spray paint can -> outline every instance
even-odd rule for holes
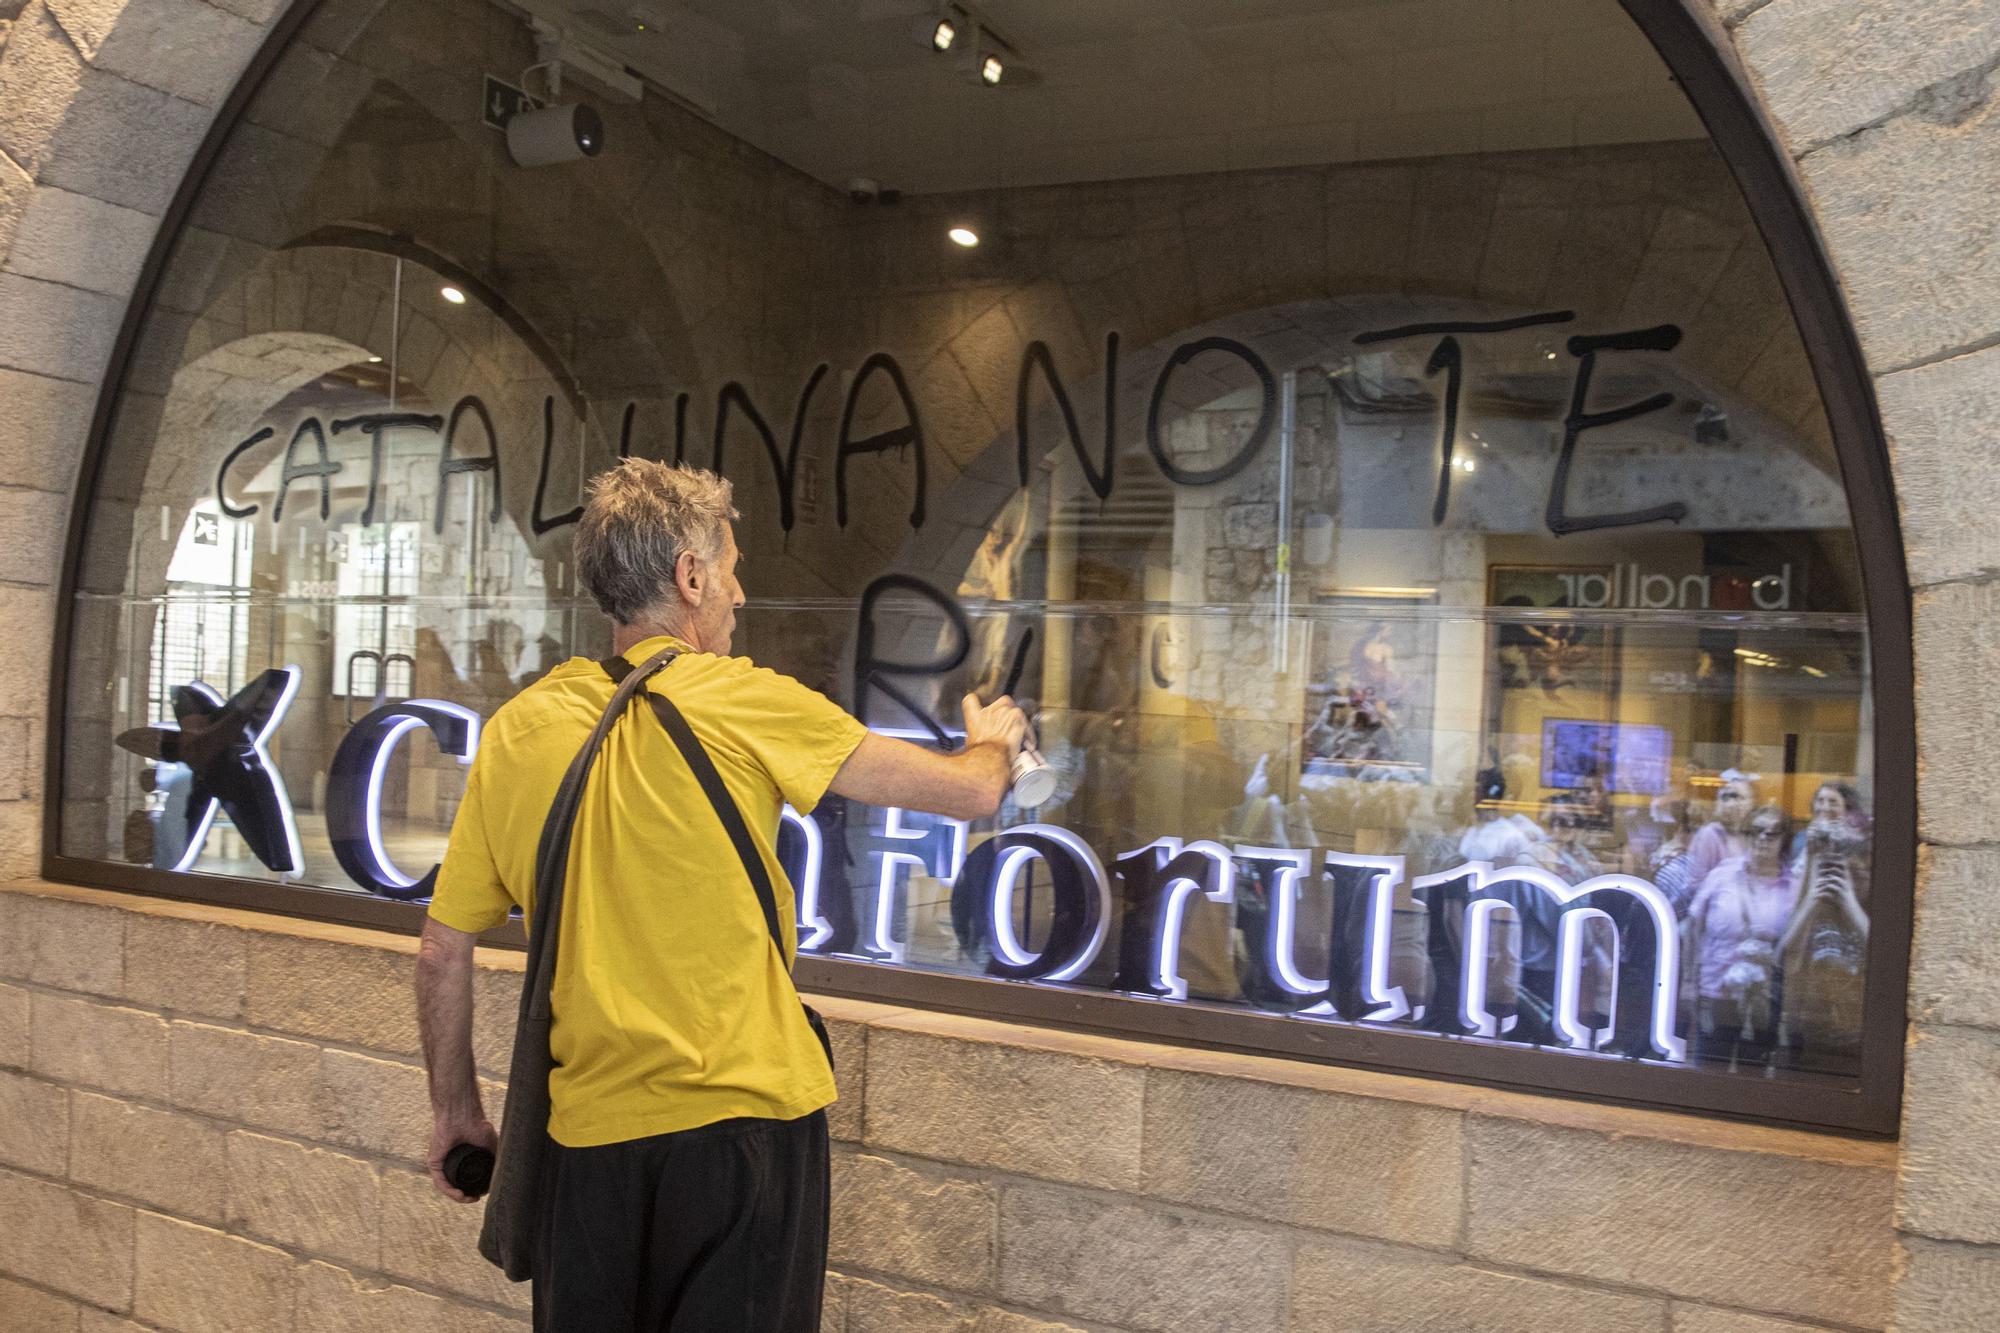
[[[1010,764],[1011,793],[1014,803],[1021,808],[1035,808],[1045,804],[1053,797],[1057,784],[1055,772],[1032,745],[1024,743]]]

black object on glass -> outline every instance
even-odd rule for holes
[[[205,830],[218,804],[250,851],[267,868],[285,874],[303,869],[288,796],[262,745],[281,722],[298,681],[297,668],[271,668],[259,674],[227,701],[199,680],[174,689],[171,696],[176,722],[131,729],[117,736],[115,744],[144,758],[185,765],[190,771],[183,829],[175,830],[177,847],[188,849]]]
[[[442,1172],[447,1182],[471,1199],[478,1199],[486,1193],[490,1185],[495,1161],[494,1153],[485,1147],[467,1142],[461,1142],[453,1146],[447,1153],[442,1164]]]

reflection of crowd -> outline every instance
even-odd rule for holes
[[[1757,776],[1732,770],[1636,806],[1615,798],[1601,779],[1529,801],[1511,795],[1538,786],[1539,763],[1519,754],[1481,771],[1471,791],[1299,766],[1297,749],[1258,747],[1259,733],[1202,713],[1160,717],[1129,707],[1068,711],[1042,741],[1062,780],[1052,804],[1001,822],[1049,821],[1074,831],[1104,856],[1116,901],[1105,947],[1078,983],[1112,987],[1126,931],[1148,927],[1144,896],[1130,894],[1114,861],[1168,831],[1243,848],[1326,850],[1403,858],[1404,878],[1394,893],[1385,986],[1407,997],[1410,1022],[1452,1033],[1489,1019],[1501,1040],[1537,1044],[1569,1041],[1556,1027],[1564,906],[1533,881],[1496,876],[1481,895],[1504,904],[1487,915],[1484,1004],[1460,1007],[1470,876],[1445,877],[1469,862],[1532,869],[1570,886],[1615,873],[1657,885],[1672,915],[1678,954],[1677,1032],[1696,1059],[1740,1067],[1850,1073],[1857,1069],[1868,915],[1869,819],[1853,786],[1833,781],[1818,787],[1803,831],[1761,795]],[[1365,956],[1366,912],[1338,911],[1327,893],[1285,888],[1281,858],[1239,858],[1229,895],[1192,894],[1179,921],[1179,969],[1190,997],[1290,1010],[1317,1003],[1279,975],[1271,944],[1280,894],[1293,892],[1287,934],[1298,974],[1356,986],[1350,961]],[[1657,938],[1648,908],[1628,893],[1595,894],[1579,929],[1576,1016],[1600,1050],[1641,1057],[1652,1054]],[[847,896],[871,911],[876,887],[871,861],[830,859],[821,907],[848,948],[854,923],[840,919]],[[953,885],[944,965],[979,970],[988,955],[970,885]],[[1019,894],[1025,938],[1036,938],[1048,903],[1041,874],[1030,872]],[[1361,1013],[1359,992],[1334,996],[1341,1013]]]
[[[1715,842],[1724,843],[1723,854],[1700,880],[1686,913],[1686,926],[1697,983],[1697,1031],[1704,1053],[1734,1061],[1768,1059],[1776,1047],[1793,1053],[1790,1061],[1852,1058],[1859,1040],[1862,974],[1868,930],[1869,822],[1857,792],[1849,783],[1825,782],[1814,794],[1809,825],[1795,836],[1788,816],[1777,805],[1755,805],[1754,776],[1726,773],[1716,802]]]
[[[1573,885],[1612,871],[1639,876],[1659,887],[1675,912],[1682,946],[1680,1026],[1697,1058],[1744,1066],[1853,1072],[1858,1056],[1868,911],[1870,825],[1858,791],[1846,782],[1824,782],[1815,793],[1807,826],[1796,832],[1783,808],[1759,800],[1757,775],[1728,770],[1716,779],[1707,819],[1694,823],[1698,802],[1660,798],[1634,817],[1615,821],[1600,790],[1565,792],[1542,804],[1539,821],[1510,807],[1505,776],[1491,768],[1478,778],[1475,812],[1452,849],[1456,860],[1542,869]],[[1560,909],[1539,889],[1502,882],[1493,891],[1513,909],[1490,944],[1488,1005],[1512,1040],[1546,1041]],[[1614,986],[1619,1012],[1644,1013],[1655,953],[1635,908],[1608,905],[1620,946],[1616,964],[1602,922],[1586,929],[1581,1010],[1586,1026],[1610,1025]],[[1430,919],[1446,930],[1445,950],[1456,949],[1455,905]],[[1411,875],[1447,866],[1412,866]]]

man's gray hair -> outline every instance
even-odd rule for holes
[[[579,578],[602,610],[619,624],[631,624],[645,612],[672,597],[676,586],[675,569],[681,553],[691,551],[706,565],[713,565],[722,555],[727,523],[738,516],[732,504],[732,483],[713,472],[684,465],[629,458],[590,481],[589,497],[574,538],[573,553]]]

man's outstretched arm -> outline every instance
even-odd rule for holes
[[[499,1136],[485,1115],[479,1091],[471,1039],[473,1003],[472,977],[477,936],[450,927],[433,918],[426,919],[420,943],[416,987],[418,1015],[434,1123],[428,1162],[434,1186],[448,1197],[464,1203],[472,1200],[447,1182],[442,1171],[444,1156],[456,1143],[469,1142],[495,1150]]]
[[[1011,762],[1023,743],[1027,727],[1024,713],[1005,696],[983,707],[968,693],[963,702],[966,730],[964,747],[948,755],[875,733],[866,735],[828,785],[832,793],[872,806],[894,807],[964,819],[984,818],[996,812],[1008,787]]]

